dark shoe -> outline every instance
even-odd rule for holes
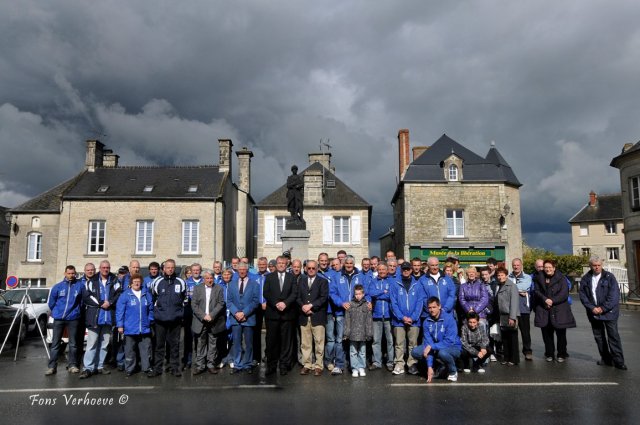
[[[56,374],[57,371],[56,368],[50,368],[46,370],[45,375],[46,376],[50,376]]]
[[[386,367],[389,372],[393,372],[395,368],[395,365],[392,363],[388,364],[387,363]]]
[[[161,375],[163,373],[154,370],[151,370],[147,371],[147,377],[149,378],[153,378]]]
[[[322,375],[323,371],[321,368],[316,368],[314,371],[314,376],[318,376],[317,377]]]
[[[304,367],[300,370],[300,375],[309,375],[311,371],[311,369]]]
[[[117,370],[122,372],[122,371],[126,370],[125,369],[124,365],[118,365],[117,368]]]
[[[88,370],[84,370],[80,373],[79,378],[80,379],[86,379],[90,377],[91,376],[91,372]]]
[[[134,372],[126,372],[126,377],[130,377],[132,376]]]
[[[176,377],[181,377],[182,375],[181,371],[178,369],[172,371],[172,375]]]
[[[193,376],[199,375],[205,372],[205,369],[195,369],[197,370],[193,370],[192,373]]]
[[[209,368],[207,369],[210,374],[218,374],[218,370],[215,368]]]
[[[607,362],[603,360],[599,360],[595,363],[600,366],[613,366],[613,363],[611,362]]]
[[[280,369],[280,375],[283,376],[287,375],[288,373],[288,371],[285,367],[284,369]]]
[[[381,366],[377,364],[371,364],[368,368],[369,371],[373,371],[376,370],[381,369]]]
[[[417,375],[419,373],[418,369],[416,365],[413,365],[408,368],[408,373],[412,375]]]
[[[253,367],[250,367],[246,370],[247,374],[253,374],[253,369],[254,371]]]
[[[103,368],[104,369],[98,369],[97,373],[103,375],[109,375],[112,373],[108,370]]]
[[[265,376],[269,376],[275,374],[277,370],[276,368],[268,368],[265,373]]]
[[[242,370],[241,369],[233,368],[230,370],[230,374],[233,375],[241,373]]]
[[[616,367],[614,368],[621,370],[626,370],[624,371],[628,370],[627,366],[624,364],[617,364],[613,366]]]

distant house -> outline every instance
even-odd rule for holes
[[[598,195],[592,191],[589,195],[589,202],[580,209],[569,221],[571,225],[573,251],[574,255],[596,255],[604,259],[611,265],[620,265],[624,267],[627,261],[624,246],[624,229],[621,194]]]
[[[5,216],[7,213],[7,208],[0,206],[0,288],[5,289],[5,285],[7,276],[8,264],[9,249],[10,235],[10,229]]]
[[[327,252],[331,258],[341,249],[354,256],[358,262],[369,255],[369,243],[370,221],[372,207],[363,198],[350,188],[335,175],[335,169],[330,166],[331,153],[326,152],[309,154],[310,165],[301,173],[304,177],[304,210],[303,214],[307,229],[311,234],[309,242],[309,258],[314,259],[322,252]],[[286,227],[286,221],[289,216],[287,209],[287,188],[285,183],[266,197],[256,205],[258,220],[257,250],[258,256],[274,258],[290,248],[282,244],[281,236]],[[296,252],[291,254],[296,259]]]
[[[510,262],[512,258],[522,256],[522,245],[519,189],[521,184],[508,164],[493,144],[485,157],[476,154],[446,135],[442,135],[432,146],[413,147],[413,161],[409,161],[409,130],[403,129],[398,132],[399,152],[399,182],[391,202],[394,211],[393,226],[388,233],[380,238],[381,253],[391,248],[400,257],[407,259],[417,257],[425,260],[432,255],[442,260],[451,255],[457,256],[463,264],[484,264],[487,258],[493,257],[500,261]]]
[[[118,166],[118,157],[97,140],[87,140],[85,169],[73,178],[10,210],[12,227],[9,269],[18,276],[23,284],[30,282],[38,286],[50,285],[61,280],[66,264],[73,264],[81,272],[85,263],[109,259],[113,270],[135,258],[143,267],[152,261],[161,262],[168,258],[174,258],[179,266],[198,262],[210,268],[214,260],[228,260],[236,254],[253,256],[253,205],[249,184],[251,152],[245,149],[238,151],[240,187],[231,181],[232,141],[218,140],[219,165],[187,166]]]
[[[639,290],[640,286],[640,142],[634,144],[630,143],[625,144],[620,155],[613,158],[610,165],[618,169],[620,173],[622,212],[624,227],[624,247],[629,283],[629,297],[639,298],[640,294]]]

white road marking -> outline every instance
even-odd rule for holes
[[[424,382],[420,383],[401,383],[389,384],[389,386],[396,387],[418,387],[431,386],[470,387],[552,387],[556,386],[560,387],[567,386],[617,386],[620,384],[616,382],[605,382],[598,381],[594,382],[540,382],[518,383],[503,383],[497,382],[475,383],[466,383],[462,382],[448,383],[450,382],[428,383]]]

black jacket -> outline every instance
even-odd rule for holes
[[[308,318],[310,317],[312,326],[326,325],[327,321],[327,314],[329,287],[328,281],[319,275],[315,276],[311,289],[309,289],[308,282],[309,277],[305,275],[299,279],[297,300],[300,307],[299,312],[299,324],[304,327],[308,322]],[[301,307],[309,303],[313,304],[312,313],[309,317],[301,311]]]
[[[182,320],[184,312],[184,301],[186,297],[186,285],[184,281],[175,275],[163,275],[154,280],[151,286],[152,293],[155,305],[154,312],[154,321],[166,322]]]
[[[284,272],[284,282],[282,291],[280,290],[279,273],[276,271],[267,275],[265,279],[263,290],[263,295],[266,303],[265,318],[268,320],[295,320],[298,316],[299,309],[297,304],[298,288],[295,277],[289,273]],[[275,305],[280,302],[284,302],[287,306],[283,311],[279,311]]]
[[[534,284],[535,286],[535,296],[536,300],[535,305],[535,319],[534,323],[536,327],[545,327],[550,323],[555,329],[563,329],[576,327],[576,323],[569,304],[568,303],[569,292],[565,277],[558,271],[551,277],[548,286],[546,283],[546,275],[543,273],[537,273]],[[546,299],[551,299],[553,303],[551,308],[547,308]]]

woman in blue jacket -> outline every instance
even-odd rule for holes
[[[125,336],[125,370],[127,376],[131,376],[135,370],[137,365],[136,356],[139,351],[141,370],[150,375],[154,373],[151,367],[151,324],[154,319],[153,312],[154,308],[152,295],[146,286],[142,287],[143,277],[139,274],[132,274],[130,282],[130,287],[123,292],[117,301],[116,312],[116,321],[119,333]]]

